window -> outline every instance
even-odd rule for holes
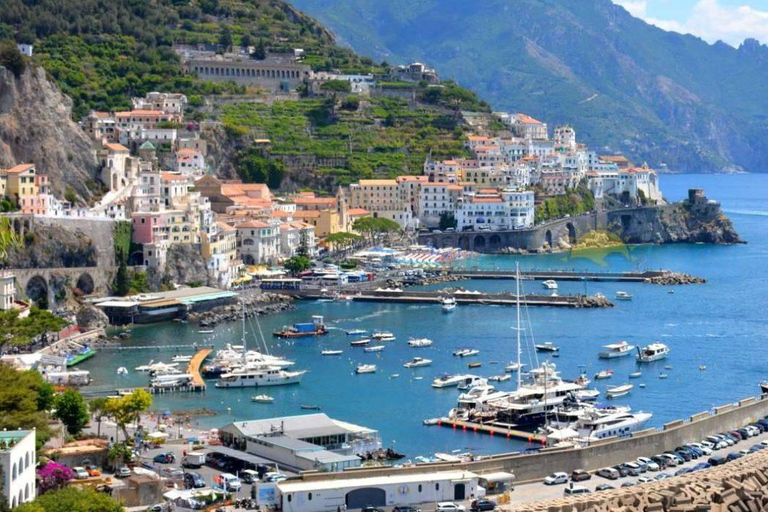
[[[438,491],[439,491],[440,485],[439,487],[439,483],[436,483],[435,486],[435,490]]]
[[[312,493],[310,493],[312,492],[308,493],[308,500],[311,501],[312,499]]]
[[[421,493],[422,491],[422,484],[419,484],[418,487],[418,492]]]

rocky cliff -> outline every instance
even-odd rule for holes
[[[10,268],[51,268],[74,267],[90,267],[97,266],[98,256],[92,238],[80,229],[69,229],[59,226],[37,225],[33,231],[27,231],[24,236],[20,247],[12,248],[9,253],[4,265]]]
[[[202,285],[207,285],[211,284],[216,285],[212,281],[208,272],[205,261],[201,253],[199,245],[191,244],[174,244],[169,247],[166,258],[166,265],[163,272],[150,271],[148,277],[153,288],[156,289],[162,284],[190,284],[194,283]]]
[[[30,65],[18,78],[4,68],[0,66],[0,168],[6,168],[21,163],[34,163],[39,171],[49,175],[53,194],[63,198],[69,186],[83,199],[89,199],[93,194],[88,187],[97,173],[97,162],[89,139],[76,123],[72,121],[72,101],[47,79],[45,72],[42,68]]]

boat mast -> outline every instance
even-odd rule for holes
[[[243,361],[243,365],[245,366],[247,362],[247,348],[245,320],[245,299],[243,296],[242,301],[241,317],[242,333],[242,339],[241,339],[243,346],[243,353],[242,357]]]
[[[521,365],[521,325],[520,302],[520,284],[519,261],[516,265],[516,305],[517,325],[516,329],[517,333],[517,389],[519,390],[521,386],[521,376],[522,372]]]

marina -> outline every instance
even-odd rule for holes
[[[527,280],[545,281],[544,287],[548,289],[558,289],[557,281],[575,281],[620,282],[644,282],[673,274],[667,270],[649,270],[638,272],[607,272],[546,269],[548,270],[521,270],[520,279]],[[496,279],[511,280],[515,279],[515,272],[500,270],[462,269],[460,270],[450,270],[448,274],[465,279]]]

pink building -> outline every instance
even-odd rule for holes
[[[149,244],[157,242],[163,239],[167,238],[167,228],[165,224],[165,217],[163,212],[139,212],[132,214],[133,235],[132,239],[134,243],[145,244]]]

